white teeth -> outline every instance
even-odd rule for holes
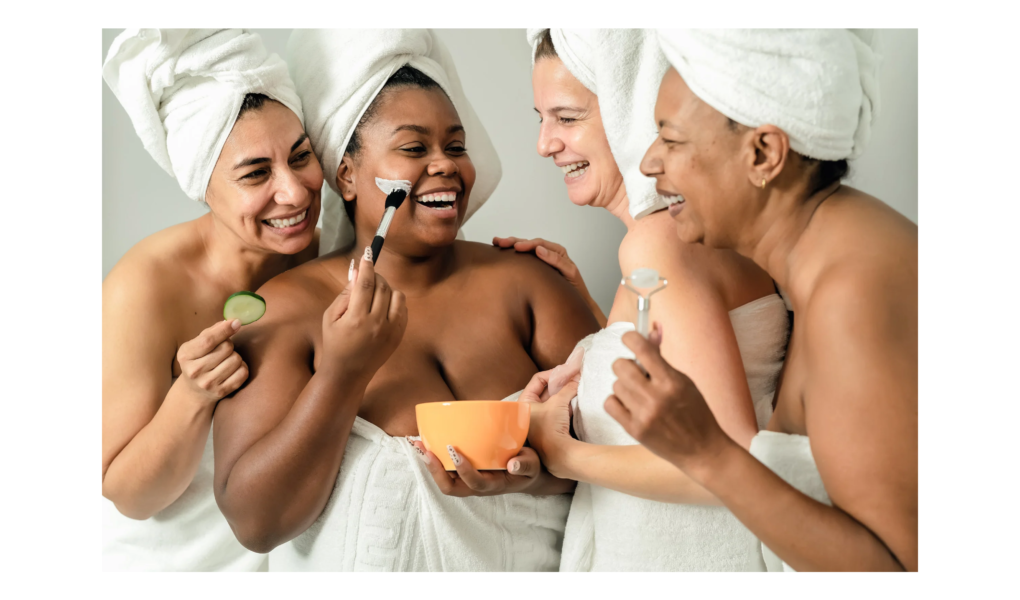
[[[292,226],[303,221],[307,216],[308,211],[307,210],[297,216],[287,219],[268,219],[267,222],[272,226],[276,228],[283,228]]]
[[[416,201],[423,203],[448,202],[455,202],[456,198],[456,192],[441,192],[439,193],[430,194],[416,197]]]
[[[560,167],[564,174],[570,174],[572,171],[577,170],[583,167],[587,167],[589,163],[586,161],[579,161],[581,162],[574,163]]]
[[[683,196],[678,194],[669,196],[660,194],[660,198],[668,205],[679,203],[684,201]]]
[[[579,177],[585,173],[589,169],[586,167],[567,173],[566,177],[574,178]]]

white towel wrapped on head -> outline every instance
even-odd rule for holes
[[[114,40],[103,66],[103,77],[127,112],[145,148],[161,167],[177,180],[183,191],[194,200],[203,201],[212,172],[224,144],[236,120],[245,96],[250,93],[261,93],[285,105],[302,120],[301,104],[284,62],[278,55],[267,53],[259,36],[241,29],[127,29]]]
[[[800,30],[746,29],[718,30],[658,30],[658,38],[664,53],[694,94],[727,117],[751,128],[771,123],[788,134],[792,150],[810,158],[828,161],[855,158],[860,155],[870,138],[871,128],[879,103],[878,74],[879,57],[871,47],[873,32],[866,30],[827,29]]]
[[[639,218],[666,207],[656,192],[654,179],[644,176],[640,171],[640,163],[649,147],[657,137],[654,109],[660,83],[669,66],[656,41],[653,31],[638,29],[549,29],[550,35],[557,54],[571,74],[598,98],[603,125],[614,158],[623,176],[629,202],[629,210],[632,217]],[[532,58],[546,29],[528,29],[527,36],[532,48]]]
[[[500,161],[484,127],[464,94],[453,60],[448,51],[430,29],[399,29],[365,30],[336,29],[331,30],[295,30],[288,43],[288,61],[306,113],[308,134],[331,191],[323,193],[323,224],[320,242],[320,255],[345,247],[354,242],[353,227],[345,211],[336,182],[337,171],[357,124],[390,77],[404,65],[415,68],[436,82],[451,100],[465,129],[467,150],[477,173],[465,215],[465,221],[473,215],[493,192],[501,176]]]

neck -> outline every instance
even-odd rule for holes
[[[260,287],[271,278],[293,266],[297,260],[296,256],[278,254],[253,247],[247,244],[210,212],[197,220],[197,224],[206,252],[206,268],[212,278],[229,289],[254,291]]]
[[[390,235],[384,244],[379,256],[374,261],[378,272],[383,275],[392,286],[411,296],[427,291],[446,278],[452,270],[454,261],[454,244],[439,248],[432,248],[425,252],[409,251]],[[359,261],[366,247],[370,246],[376,231],[356,231],[356,239],[351,258]]]
[[[636,221],[631,216],[629,210],[629,199],[626,193],[625,187],[621,184],[620,188],[615,195],[612,200],[603,207],[625,224],[629,233]]]
[[[737,242],[735,250],[742,255],[751,259],[774,279],[779,286],[791,294],[795,293],[795,284],[791,275],[800,271],[800,267],[804,260],[809,257],[800,252],[810,225],[819,206],[840,187],[838,182],[810,195],[803,184],[789,188],[777,186],[768,193],[764,210],[758,215],[748,230],[749,234]]]

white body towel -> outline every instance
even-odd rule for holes
[[[561,571],[765,571],[760,542],[724,507],[669,504],[639,498],[598,486],[579,483],[572,502],[565,534]],[[788,316],[782,298],[773,294],[734,309],[730,315],[747,375],[759,427],[764,427],[770,416],[776,381],[785,353],[789,330]],[[574,429],[583,441],[606,445],[632,445],[637,443],[603,408],[604,401],[611,394],[615,376],[610,366],[617,358],[634,356],[621,342],[621,335],[635,328],[631,322],[615,322],[582,343],[588,346],[585,353],[574,416]]]
[[[215,502],[213,491],[213,437],[211,431],[198,468],[192,481],[182,495],[169,506],[149,519],[135,520],[122,515],[110,501],[103,497],[103,569],[109,571],[267,571],[267,556],[248,551],[237,540]]]
[[[288,41],[288,61],[306,114],[306,130],[323,168],[324,178],[330,189],[324,190],[322,204],[323,213],[319,255],[347,247],[354,242],[354,232],[336,185],[337,171],[357,124],[389,78],[401,67],[409,65],[434,80],[449,96],[465,129],[466,147],[476,171],[476,178],[465,215],[465,222],[475,213],[494,191],[501,177],[501,163],[485,129],[464,93],[451,54],[432,31],[425,29],[308,29],[297,29]],[[392,175],[379,173],[384,178]]]
[[[246,93],[261,93],[288,106],[301,121],[303,117],[300,102],[283,59],[266,51],[259,36],[242,29],[128,29],[121,33],[112,44],[103,67],[103,77],[127,112],[145,148],[159,165],[177,180],[183,191],[193,200],[204,201],[209,180],[222,148],[232,129]]]
[[[727,117],[750,128],[770,124],[780,128],[789,136],[791,148],[802,155],[821,160],[855,158],[861,154],[870,138],[871,125],[879,106],[878,70],[880,58],[872,48],[874,32],[869,30],[824,29],[662,29],[657,33],[664,54],[694,94]]]
[[[566,517],[570,501],[568,495],[536,496],[521,494],[460,498],[445,496],[438,489],[429,472],[406,439],[389,436],[378,427],[358,417],[355,421],[332,494],[320,518],[299,537],[271,551],[271,571],[553,571],[558,567]]]
[[[629,212],[634,219],[667,207],[656,192],[654,179],[644,176],[640,171],[640,162],[658,134],[654,118],[654,109],[661,81],[669,65],[659,47],[653,31],[642,29],[550,29],[550,36],[557,54],[571,74],[597,96],[604,129],[614,158],[623,176],[629,202]],[[532,57],[545,29],[528,29],[527,36],[532,48]]]
[[[796,489],[819,502],[831,506],[831,501],[826,491],[812,454],[809,438],[805,436],[768,431],[761,431],[751,440],[750,453]],[[762,543],[763,554],[769,571],[794,571],[790,567]]]

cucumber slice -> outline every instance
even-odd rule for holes
[[[263,298],[254,293],[246,291],[241,291],[231,295],[225,302],[223,311],[224,319],[229,320],[240,319],[242,325],[246,325],[254,322],[263,316],[266,310],[266,304]]]

